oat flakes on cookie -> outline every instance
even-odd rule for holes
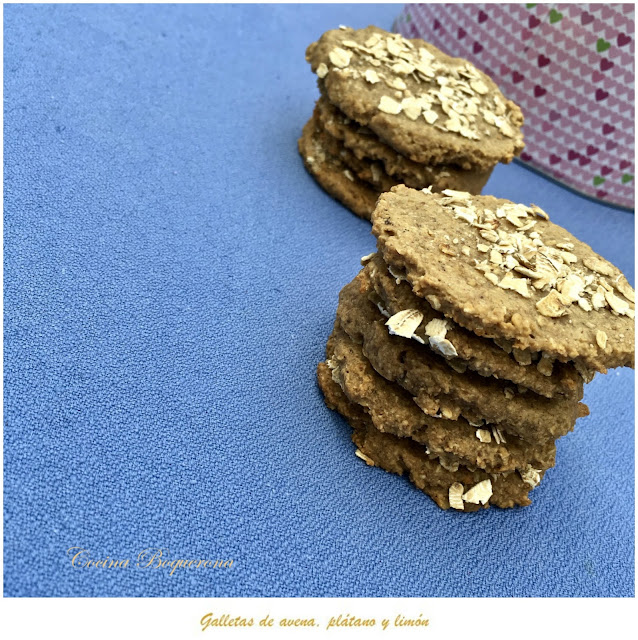
[[[373,232],[384,260],[395,272],[403,274],[415,293],[429,302],[438,311],[463,327],[483,337],[491,338],[522,354],[524,364],[539,356],[574,363],[588,381],[595,371],[605,372],[608,367],[634,366],[634,291],[620,271],[563,228],[550,222],[548,215],[537,206],[519,204],[489,196],[474,196],[463,192],[445,191],[441,194],[428,194],[399,185],[381,196],[373,217]]]
[[[337,324],[328,342],[326,353],[333,380],[338,383],[348,400],[362,407],[377,430],[403,438],[410,438],[425,447],[428,458],[437,460],[447,468],[462,466],[472,469],[480,468],[490,473],[504,473],[518,470],[523,472],[530,466],[538,470],[548,469],[554,465],[556,447],[552,440],[536,446],[514,436],[501,439],[494,437],[490,429],[478,429],[463,419],[452,420],[441,417],[432,417],[420,410],[413,397],[378,374],[364,355],[361,346],[352,340]]]
[[[548,398],[519,389],[509,381],[483,377],[469,370],[462,373],[449,367],[445,359],[420,342],[395,331],[388,324],[391,320],[384,317],[368,298],[367,293],[370,289],[368,274],[364,270],[354,281],[344,287],[340,294],[337,315],[340,325],[352,340],[362,345],[364,355],[379,374],[410,393],[418,405],[426,414],[455,420],[462,417],[481,428],[486,424],[535,444],[545,443],[567,434],[572,430],[577,419],[588,413],[587,408],[579,402],[582,395],[571,397]]]
[[[505,508],[530,505],[530,494],[554,464],[555,441],[573,429],[577,420],[589,414],[581,401],[584,383],[608,367],[634,365],[634,291],[616,268],[556,224],[540,208],[448,189],[436,195],[398,185],[380,196],[372,217],[379,252],[361,258],[363,269],[339,294],[335,326],[327,344],[326,360],[317,366],[318,380],[328,407],[341,413],[352,426],[355,455],[369,465],[403,475],[444,509],[471,511],[492,506]]]
[[[490,176],[492,168],[480,170],[465,170],[451,164],[432,165],[417,163],[402,155],[379,139],[368,127],[364,127],[349,119],[325,98],[322,97],[317,101],[314,114],[326,132],[339,141],[360,160],[365,160],[379,162],[384,173],[395,181],[417,189],[431,187],[433,191],[439,192],[445,189],[463,189],[473,193],[480,193]]]
[[[439,311],[435,310],[427,300],[414,294],[409,283],[402,277],[396,278],[378,253],[368,263],[367,270],[374,292],[368,296],[389,318],[406,309],[416,309],[424,318],[415,331],[415,339],[420,339],[436,353],[445,358],[449,366],[460,372],[470,369],[483,376],[506,380],[548,398],[558,396],[583,397],[583,379],[573,366],[540,359],[529,363],[534,366],[520,366],[527,356],[511,349],[505,351],[492,340],[486,340],[469,331],[447,318]]]
[[[376,191],[384,191],[394,183],[408,184],[414,188],[435,190],[452,189],[480,193],[495,165],[500,162],[509,162],[523,150],[522,114],[518,106],[506,99],[492,80],[466,60],[450,57],[423,40],[410,40],[374,27],[358,30],[342,28],[324,33],[319,40],[308,47],[306,57],[317,77],[321,95],[313,117],[316,128],[321,128],[325,147],[327,136],[336,140],[345,153],[338,153],[343,169],[330,168],[345,175],[349,172]],[[307,168],[325,189],[360,216],[369,218],[368,207],[351,207],[352,199],[341,189],[327,188],[325,175],[319,176],[300,142],[300,150]]]
[[[356,448],[354,455],[369,466],[377,466],[387,471],[401,475],[406,473],[413,484],[432,498],[438,506],[444,509],[452,508],[459,511],[472,512],[491,505],[506,508],[530,505],[529,492],[538,484],[545,471],[537,472],[532,482],[528,482],[520,473],[489,474],[479,469],[472,471],[462,466],[455,470],[449,469],[428,457],[425,447],[408,438],[399,438],[390,434],[381,432],[374,428],[368,415],[360,406],[350,402],[332,376],[329,366],[323,361],[317,369],[318,382],[328,407],[337,411],[347,419],[353,429],[352,438]],[[454,491],[460,488],[458,495]]]

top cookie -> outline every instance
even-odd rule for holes
[[[593,376],[592,370],[605,372],[607,367],[634,366],[634,291],[619,270],[561,227],[550,222],[546,213],[534,205],[528,206],[489,196],[472,196],[467,193],[447,190],[440,194],[425,193],[399,185],[380,197],[373,215],[373,231],[384,259],[394,272],[403,274],[416,294],[426,298],[434,308],[464,327],[483,337],[510,340],[514,348],[539,352],[562,361],[574,361],[586,380]]]
[[[410,40],[371,26],[361,30],[343,28],[327,32],[307,49],[306,58],[319,78],[319,87],[328,99],[349,117],[370,128],[385,142],[415,162],[433,164],[454,163],[465,169],[488,168],[499,162],[508,162],[523,149],[522,112],[516,104],[506,99],[492,80],[466,60],[448,56],[432,45],[419,39]]]

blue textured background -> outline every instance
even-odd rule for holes
[[[634,588],[633,372],[623,369],[597,378],[585,392],[592,414],[558,444],[557,468],[549,471],[528,509],[461,515],[440,510],[406,480],[365,466],[354,454],[346,422],[325,408],[315,382],[315,369],[332,326],[339,289],[358,273],[359,257],[375,249],[369,227],[322,192],[305,172],[295,142],[317,96],[315,80],[303,58],[306,45],[341,22],[358,28],[373,23],[389,28],[399,6],[5,6],[5,12],[5,244],[4,593],[11,596],[169,595],[190,596],[631,596]],[[633,277],[633,215],[584,200],[517,165],[498,166],[485,192],[543,206],[554,218]],[[71,546],[87,546],[95,557],[130,557],[149,545],[167,547],[173,556],[234,558],[231,571],[200,571],[72,570],[65,552]]]

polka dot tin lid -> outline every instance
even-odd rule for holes
[[[634,108],[634,4],[541,4],[407,4],[394,23],[394,30],[409,38],[422,38],[451,55],[468,59],[493,78],[506,96],[520,106],[525,116],[524,132],[526,147],[519,158],[522,162],[587,195],[618,206],[634,209],[635,131]]]

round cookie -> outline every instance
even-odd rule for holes
[[[415,162],[434,165],[455,163],[464,169],[489,169],[499,162],[510,162],[524,148],[521,130],[523,118],[520,108],[505,98],[493,81],[466,60],[450,57],[428,43],[418,39],[410,40],[372,26],[358,31],[347,28],[329,31],[307,48],[306,59],[319,78],[321,93],[342,112],[362,125],[367,126],[382,140]]]
[[[448,469],[461,464],[471,469],[479,468],[492,473],[501,473],[518,470],[524,473],[531,467],[537,471],[554,466],[556,447],[553,441],[534,446],[516,437],[508,437],[506,442],[498,441],[485,431],[484,441],[478,439],[476,427],[472,427],[465,419],[451,420],[429,416],[419,409],[411,396],[396,384],[392,384],[376,373],[363,354],[361,346],[353,342],[340,327],[336,326],[328,341],[326,362],[332,371],[332,377],[339,385],[349,400],[363,407],[376,429],[401,437],[410,438],[427,447],[429,458],[437,458]]]
[[[605,372],[607,367],[634,366],[634,291],[619,270],[561,227],[550,222],[546,213],[534,205],[529,207],[489,196],[472,196],[467,193],[447,191],[442,194],[429,194],[399,185],[381,196],[373,216],[373,231],[385,263],[408,280],[415,294],[425,298],[434,308],[460,325],[483,337],[511,341],[513,347],[523,351],[538,352],[565,362],[573,361],[586,380],[594,376],[591,370]]]
[[[452,165],[426,165],[417,163],[402,155],[380,140],[369,128],[360,126],[341,112],[324,97],[320,97],[315,108],[315,113],[325,131],[338,140],[359,159],[375,161],[382,163],[384,171],[397,182],[416,189],[432,186],[432,190],[439,192],[445,189],[465,190],[471,193],[480,194],[492,172],[492,168],[481,170],[464,170]]]
[[[460,489],[459,497],[465,491],[469,492],[481,482],[490,488],[482,494],[483,503],[475,498],[475,502],[457,499],[455,508],[469,512],[492,506],[507,508],[532,504],[528,494],[533,487],[522,479],[518,473],[500,474],[495,477],[483,471],[470,471],[462,466],[455,472],[447,470],[435,460],[429,459],[423,447],[412,440],[382,433],[375,428],[363,408],[349,401],[337,383],[332,379],[331,370],[325,362],[320,362],[317,369],[318,384],[324,395],[326,405],[345,417],[354,430],[352,439],[357,447],[356,455],[372,466],[378,466],[387,471],[401,475],[407,473],[412,483],[418,488],[431,497],[441,509],[451,508],[450,499],[451,492]]]
[[[315,128],[314,123],[312,119],[305,125],[298,143],[298,147],[306,168],[324,190],[360,217],[370,220],[379,194],[371,186],[355,177],[337,157],[328,154],[319,141],[319,133]]]
[[[535,444],[555,440],[571,431],[577,419],[588,414],[588,409],[575,398],[546,398],[529,392],[509,394],[511,383],[483,377],[471,371],[460,373],[450,367],[429,348],[409,338],[391,334],[385,318],[367,297],[371,287],[367,274],[363,271],[340,292],[337,316],[340,325],[353,341],[362,345],[363,353],[375,370],[387,380],[397,383],[412,395],[420,408],[430,415],[455,420],[460,416],[479,428],[486,424],[494,425],[503,431]]]
[[[315,129],[315,136],[318,142],[327,154],[339,159],[352,174],[370,185],[378,192],[388,191],[394,186],[398,184],[396,180],[386,174],[381,163],[359,158],[343,145],[341,141],[337,139],[325,130],[317,115],[316,108],[312,118]]]
[[[546,397],[562,396],[583,398],[583,379],[572,365],[540,359],[536,363],[529,354],[523,354],[510,349],[509,353],[491,340],[482,338],[458,325],[433,308],[425,299],[415,295],[407,281],[395,278],[389,271],[378,252],[366,265],[365,271],[378,298],[378,304],[391,316],[405,309],[416,309],[424,318],[414,331],[434,352],[443,356],[436,340],[430,343],[426,329],[432,321],[445,328],[443,337],[453,348],[457,355],[452,359],[446,360],[452,367],[466,366],[483,376],[506,380]],[[528,366],[520,366],[526,359],[530,359]]]

